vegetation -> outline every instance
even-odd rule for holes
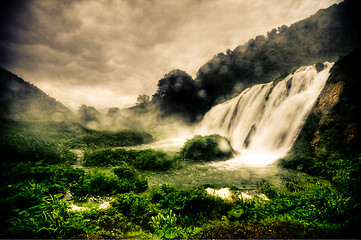
[[[0,67],[0,117],[9,117],[24,120],[35,120],[60,121],[74,119],[74,114],[62,104],[46,94],[35,86],[25,81],[16,75]]]
[[[270,82],[280,74],[288,73],[302,66],[312,65],[319,62],[330,61],[336,61],[339,56],[347,55],[355,48],[360,47],[361,42],[359,28],[356,24],[358,17],[357,7],[352,0],[347,0],[326,9],[322,9],[308,18],[288,26],[283,25],[268,32],[266,36],[260,35],[242,45],[237,46],[234,50],[228,50],[224,53],[218,53],[198,70],[195,80],[185,72],[178,69],[171,71],[158,81],[158,88],[151,101],[142,107],[148,106],[148,111],[153,111],[155,104],[166,115],[175,114],[184,118],[189,121],[196,121],[214,105],[229,99],[253,84]]]
[[[82,136],[76,137],[68,141],[66,145],[72,148],[96,148],[103,147],[101,148],[110,147],[118,147],[131,146],[143,144],[150,143],[154,141],[153,136],[147,133],[131,130],[124,130],[115,132],[107,131],[97,131],[88,129],[86,134]]]
[[[327,9],[320,10],[315,14],[306,19],[295,23],[288,27],[284,25],[268,32],[266,36],[258,36],[244,44],[237,47],[232,51],[228,49],[226,53],[220,53],[216,55],[199,69],[195,80],[200,88],[204,91],[206,98],[204,103],[209,108],[221,99],[225,99],[235,91],[239,93],[244,89],[255,83],[264,83],[270,81],[279,74],[289,72],[302,66],[315,64],[320,61],[335,61],[339,56],[346,55],[355,48],[360,46],[360,33],[354,23],[358,14],[354,7],[354,3],[347,0],[337,5],[333,5]]]
[[[183,71],[178,69],[176,69],[166,74],[163,78],[159,80],[157,92],[153,96],[151,104],[155,104],[160,108],[164,115],[176,114],[182,116],[187,120],[191,122],[198,120],[197,117],[198,114],[203,111],[205,101],[203,92],[190,75]]]
[[[231,186],[232,197],[225,199],[206,193],[207,186],[185,190],[165,184],[151,187],[143,176],[144,171],[169,171],[180,162],[185,165],[200,161],[224,160],[230,157],[233,151],[227,139],[217,135],[197,136],[187,141],[179,152],[173,156],[167,153],[150,149],[142,150],[110,149],[110,147],[121,147],[153,142],[152,136],[147,133],[127,130],[117,132],[92,130],[79,123],[58,121],[22,121],[5,118],[3,116],[16,118],[16,113],[24,111],[24,119],[33,119],[39,113],[45,113],[57,120],[62,117],[57,113],[66,115],[65,110],[34,87],[1,69],[1,76],[10,79],[1,85],[0,150],[3,156],[0,165],[2,172],[0,176],[0,238],[174,238],[360,238],[359,224],[361,220],[360,188],[361,154],[360,138],[361,107],[358,95],[360,84],[357,69],[360,50],[355,50],[348,56],[342,58],[332,67],[331,77],[312,112],[307,119],[289,156],[279,162],[280,166],[311,174],[304,176],[283,177],[277,187],[269,181],[263,180],[255,187],[253,195],[243,195],[242,190]],[[358,31],[352,32],[355,14],[350,1],[346,1],[336,6],[320,11],[309,19],[270,31],[267,37],[258,37],[226,54],[219,54],[201,68],[195,81],[185,72],[177,70],[165,75],[158,85],[158,90],[151,102],[145,95],[139,98],[138,109],[157,104],[163,107],[167,113],[187,114],[191,121],[197,119],[197,114],[205,111],[218,99],[230,93],[235,86],[241,89],[249,84],[273,79],[277,81],[284,73],[301,64],[335,58],[338,54],[347,52],[359,42]],[[99,113],[91,107],[82,106],[78,113],[84,124],[97,121]],[[84,149],[83,167],[73,166],[79,157],[73,153],[74,148]],[[40,105],[31,113],[24,110],[22,100]],[[9,87],[8,82],[17,83],[21,91],[15,94]],[[109,116],[119,114],[119,109],[114,108],[108,111]],[[341,85],[342,91],[336,93],[331,90]],[[13,98],[15,102],[12,109],[7,105]],[[27,93],[37,100],[27,99]],[[322,69],[322,64],[317,64],[317,69]],[[59,106],[50,111],[49,106]],[[194,101],[199,101],[199,105],[193,105]],[[349,39],[341,39],[345,34]],[[337,99],[327,98],[337,95]]]
[[[164,152],[160,151],[156,151],[151,149],[141,150],[129,150],[121,149],[113,150],[108,149],[104,150],[90,152],[86,152],[84,158],[84,166],[117,166],[121,165],[128,164],[132,166],[137,169],[144,170],[165,170],[170,168],[174,163],[175,159]]]
[[[102,173],[97,172],[91,173],[85,175],[81,178],[74,184],[69,188],[73,196],[82,198],[90,196],[110,196],[119,193],[134,191],[144,191],[147,187],[147,180],[140,178],[137,174],[130,177],[123,176],[119,176],[113,173]]]
[[[82,149],[93,148],[118,147],[131,146],[150,143],[154,141],[154,140],[151,134],[144,132],[132,130],[110,131],[99,131],[87,128],[80,124],[75,122],[29,121],[16,121],[9,119],[0,119],[0,130],[2,134],[0,137],[4,146],[4,150],[8,149],[10,145],[14,147],[16,146],[21,147],[26,143],[23,141],[28,141],[30,145],[32,141],[42,141],[48,143],[39,144],[36,146],[42,146],[54,144],[65,149],[70,148],[75,148]],[[18,151],[12,151],[18,153],[23,150],[18,149]]]
[[[356,226],[359,222],[361,218],[361,210],[359,202],[361,189],[359,184],[361,180],[360,176],[361,168],[360,162],[361,158],[360,152],[361,146],[360,124],[361,120],[361,108],[360,101],[357,101],[360,87],[361,89],[357,68],[357,62],[360,56],[360,49],[354,51],[346,57],[340,59],[334,66],[331,71],[331,76],[324,90],[310,115],[306,121],[296,142],[289,156],[280,160],[280,165],[286,168],[297,169],[315,175],[323,176],[332,181],[340,192],[349,198],[347,205],[353,209],[350,218],[349,226]],[[343,89],[336,100],[329,96],[327,91],[332,92],[332,87],[343,85]]]
[[[187,140],[180,152],[180,155],[185,159],[199,161],[225,160],[231,157],[234,151],[231,146],[229,141],[225,138],[216,134],[212,135],[204,136],[197,135],[191,139]]]
[[[67,136],[71,133],[62,133],[48,132],[42,136],[44,141],[33,141],[27,145],[21,141],[28,141],[32,135],[21,126],[28,123],[2,120],[2,124],[10,128],[3,130],[8,140],[11,132],[14,140],[2,142],[12,157],[4,159],[1,164],[4,171],[1,176],[0,201],[1,221],[1,238],[17,238],[25,236],[31,238],[251,238],[317,238],[344,237],[346,230],[349,238],[359,236],[354,230],[359,204],[354,196],[358,193],[346,193],[329,182],[316,177],[296,178],[284,178],[282,188],[276,188],[265,180],[259,183],[258,191],[266,195],[268,200],[257,195],[249,199],[240,197],[240,190],[233,188],[233,198],[225,199],[210,195],[204,189],[209,186],[188,190],[177,189],[170,185],[164,185],[148,188],[148,181],[142,177],[142,170],[169,170],[175,160],[189,159],[204,160],[204,156],[219,155],[219,141],[229,141],[217,135],[201,137],[197,136],[187,141],[179,153],[172,158],[165,153],[152,150],[140,150],[110,149],[86,151],[84,157],[84,164],[92,169],[73,168],[72,164],[74,156],[65,154],[60,143],[67,144],[67,140],[59,141],[58,145],[48,145],[49,136]],[[346,167],[335,174],[334,181],[349,186],[349,181],[357,181],[357,170],[348,169],[356,164],[339,160]],[[99,208],[103,198],[110,202],[106,208]],[[89,203],[94,197],[99,203]],[[107,165],[108,169],[98,169]],[[74,206],[80,206],[78,211]]]

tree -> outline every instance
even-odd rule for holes
[[[83,104],[83,105],[80,106],[78,110],[78,117],[81,123],[85,124],[93,121],[97,122],[99,121],[100,113],[101,112],[97,111],[95,107],[91,106],[87,106]]]
[[[113,108],[109,108],[107,112],[107,116],[109,117],[113,117],[120,113],[120,109],[117,107],[111,107]]]
[[[145,94],[140,94],[139,96],[138,94],[137,100],[137,104],[135,105],[140,106],[140,105],[142,106],[146,105],[145,104],[150,102],[150,96]]]
[[[187,120],[194,121],[199,113],[201,112],[203,107],[204,95],[200,94],[201,90],[197,84],[189,74],[181,70],[177,69],[169,72],[163,78],[159,80],[157,92],[154,94],[153,98],[154,102],[158,104],[165,114],[176,114],[184,116]]]

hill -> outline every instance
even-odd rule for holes
[[[200,68],[194,80],[187,74],[179,70],[174,70],[164,76],[158,83],[158,90],[151,101],[160,105],[161,109],[165,109],[166,114],[188,114],[186,118],[196,120],[214,105],[229,99],[253,84],[269,82],[277,78],[283,77],[300,67],[326,61],[336,61],[338,57],[346,55],[361,44],[360,31],[360,21],[355,1],[347,0],[328,8],[320,10],[315,14],[288,27],[284,25],[268,32],[267,36],[258,36],[244,44],[237,47],[232,51],[228,50],[224,53],[217,54]]]
[[[305,65],[311,65],[319,61],[334,61],[340,56],[346,55],[360,44],[360,21],[353,1],[345,1],[337,5],[333,5],[327,9],[320,10],[315,14],[301,21],[295,23],[288,27],[284,25],[268,32],[266,36],[258,36],[254,39],[249,40],[246,44],[237,47],[232,51],[228,49],[226,54],[220,53],[215,56],[199,69],[195,80],[206,92],[210,107],[218,99],[231,94],[235,87],[237,93],[247,87],[251,84],[269,82],[280,74],[290,73],[293,70]]]
[[[74,118],[74,114],[67,108],[64,105],[48,95],[38,88],[14,74],[0,67],[0,116],[23,120],[53,120],[60,121]]]

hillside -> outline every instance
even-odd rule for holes
[[[228,50],[224,53],[217,54],[200,68],[194,81],[190,81],[188,75],[179,70],[174,70],[167,74],[159,81],[157,93],[153,97],[152,101],[160,105],[162,109],[166,109],[166,114],[181,114],[188,113],[188,118],[196,120],[214,105],[229,99],[253,84],[269,82],[276,78],[283,77],[300,67],[326,61],[336,61],[339,56],[344,56],[360,45],[360,21],[355,1],[348,0],[319,11],[313,15],[288,27],[284,25],[268,32],[267,36],[258,36],[244,44],[237,47],[232,51]],[[185,92],[188,97],[184,97]]]
[[[269,82],[280,74],[289,73],[300,66],[311,65],[319,61],[334,61],[339,57],[347,54],[360,44],[360,23],[357,10],[354,5],[355,1],[345,1],[337,5],[333,5],[327,9],[320,10],[315,14],[301,21],[295,23],[288,27],[284,25],[268,32],[267,36],[258,36],[254,39],[249,40],[246,44],[237,47],[232,51],[228,49],[226,54],[220,53],[215,56],[199,69],[195,80],[206,92],[210,106],[218,99],[231,94],[235,86],[237,93],[247,87],[251,84]]]
[[[0,115],[3,117],[8,117],[23,120],[54,120],[59,121],[73,118],[74,114],[62,104],[42,91],[38,88],[12,73],[0,67]]]

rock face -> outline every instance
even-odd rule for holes
[[[327,83],[321,93],[318,99],[318,101],[314,109],[314,113],[320,116],[322,123],[326,118],[327,114],[334,105],[338,102],[340,94],[342,93],[344,85],[344,82],[338,82],[336,83]]]
[[[319,125],[322,125],[327,119],[328,114],[330,111],[335,105],[338,102],[340,94],[342,93],[345,82],[330,83],[328,82],[323,89],[311,114],[313,114],[318,117],[319,121]],[[319,129],[317,129],[314,134],[314,138],[312,142],[312,145],[316,145],[320,140],[320,133]]]
[[[360,100],[361,84],[358,68],[358,64],[361,54],[361,49],[356,49],[352,53],[336,62],[331,70],[331,74],[315,105],[306,120],[294,145],[287,158],[281,160],[281,164],[287,167],[297,169],[303,169],[307,165],[308,171],[323,171],[319,167],[328,162],[336,159],[345,158],[351,158],[357,156],[361,153],[361,102]],[[322,163],[318,165],[314,161]]]

